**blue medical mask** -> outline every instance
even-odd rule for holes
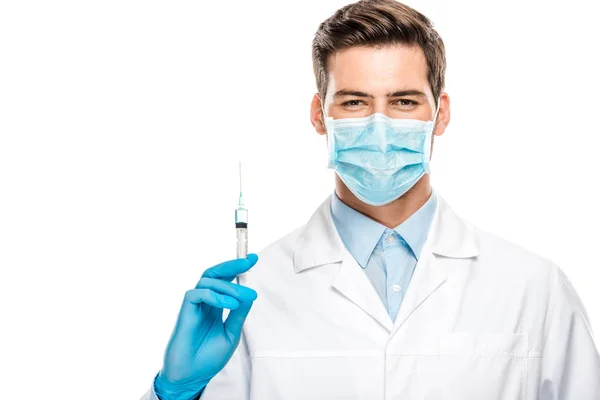
[[[424,121],[412,119],[401,119],[391,118],[382,113],[373,113],[367,117],[334,119],[326,116],[325,121],[329,151],[329,161],[328,168],[334,169],[340,178],[356,197],[367,204],[378,206],[387,204],[400,197],[416,184],[423,175],[430,172],[431,140],[439,109],[439,100],[433,121]]]

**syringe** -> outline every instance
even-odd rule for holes
[[[248,210],[244,208],[244,204],[242,190],[242,185],[241,162],[239,164],[239,170],[240,190],[238,202],[238,207],[235,211],[235,222],[237,238],[237,258],[247,258],[248,244]]]

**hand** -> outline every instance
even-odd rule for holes
[[[199,392],[227,363],[238,346],[244,323],[257,294],[253,289],[230,282],[238,275],[247,271],[258,261],[257,254],[249,254],[247,259],[238,259],[224,262],[206,270],[194,289],[187,291],[176,324],[165,352],[163,366],[155,382],[155,388],[160,398],[159,390],[165,393],[184,393]],[[225,322],[223,322],[223,308],[231,310]]]

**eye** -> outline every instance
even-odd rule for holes
[[[351,106],[349,107],[354,107],[359,105],[359,103],[364,103],[360,100],[350,100],[343,103],[342,102],[342,106],[346,107]]]
[[[405,107],[417,105],[418,103],[415,101],[407,99],[400,99],[396,101],[398,104]]]

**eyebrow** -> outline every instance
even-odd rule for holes
[[[370,94],[363,92],[355,90],[349,89],[341,89],[334,94],[334,98],[345,96],[349,96],[364,97],[374,98],[374,96]],[[426,97],[426,94],[424,92],[414,89],[410,89],[408,90],[396,91],[385,95],[388,97],[415,96],[419,96]]]

